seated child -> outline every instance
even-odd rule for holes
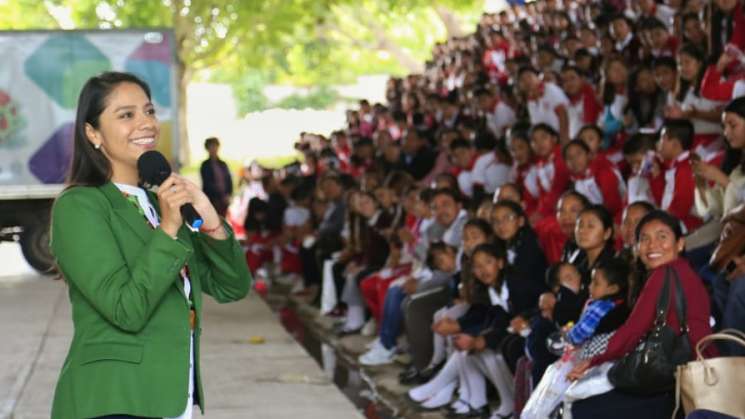
[[[630,312],[627,303],[628,287],[630,271],[628,263],[621,259],[614,258],[599,262],[598,267],[594,270],[589,289],[590,297],[577,323],[567,332],[566,337],[567,342],[575,347],[583,346],[598,336],[604,340],[601,345],[595,345],[590,352],[582,351],[581,358],[590,358],[595,354],[603,351],[610,334],[625,322]]]

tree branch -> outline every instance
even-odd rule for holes
[[[361,25],[371,31],[378,45],[377,49],[384,50],[388,52],[396,58],[402,66],[412,73],[421,73],[424,68],[421,62],[415,59],[389,36],[384,26],[373,17],[372,14],[355,7],[352,12],[358,22]]]
[[[456,15],[450,9],[445,6],[440,4],[436,4],[433,8],[440,19],[443,23],[447,31],[448,38],[459,37],[463,36],[463,32],[460,21]]]

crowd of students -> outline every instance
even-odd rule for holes
[[[745,198],[745,57],[745,15],[741,0],[606,0],[541,0],[483,16],[474,33],[437,44],[424,72],[388,80],[386,104],[362,102],[347,114],[347,126],[329,135],[304,134],[296,146],[304,160],[273,172],[254,167],[246,177],[250,196],[244,223],[249,265],[254,272],[272,264],[284,280],[295,281],[295,292],[316,297],[326,315],[339,318],[339,335],[362,333],[376,336],[358,362],[370,366],[392,363],[397,353],[408,351],[413,363],[399,375],[401,382],[413,386],[408,396],[425,409],[447,408],[451,417],[511,417],[518,414],[533,387],[567,344],[581,349],[581,360],[568,376],[580,379],[587,369],[620,359],[653,327],[656,305],[668,268],[677,273],[687,305],[686,319],[678,319],[674,309],[668,312],[668,325],[686,324],[692,348],[704,336],[724,327],[745,330],[745,259],[736,252],[714,266],[708,261],[717,248],[723,218],[740,211]],[[573,418],[669,417],[674,407],[672,393],[641,397],[614,390],[572,403]],[[486,382],[495,387],[497,396],[490,404]],[[737,348],[721,347],[721,353],[737,353]]]

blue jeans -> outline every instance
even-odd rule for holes
[[[685,419],[736,419],[729,415],[723,414],[708,410],[695,410],[687,415]]]
[[[719,304],[723,304],[722,310],[723,314],[722,324],[722,328],[733,328],[745,332],[745,275],[734,280],[730,281],[722,276],[718,277],[718,293],[714,293]],[[745,356],[745,348],[737,344],[729,342],[719,344],[723,354],[731,356]]]
[[[381,343],[385,348],[390,350],[396,346],[396,341],[401,331],[401,326],[403,319],[403,315],[402,304],[407,295],[401,286],[392,286],[387,291],[383,308],[382,322],[380,334],[380,339]]]
[[[717,243],[716,242],[687,252],[685,256],[693,268],[705,282],[710,284],[713,283],[717,275],[717,273],[711,270],[709,261],[716,247]]]

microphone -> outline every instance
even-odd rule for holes
[[[159,186],[171,175],[172,171],[170,165],[164,155],[155,150],[150,150],[142,154],[138,159],[137,164],[140,180],[143,186],[148,189],[155,186]],[[183,218],[189,227],[194,230],[198,230],[203,225],[203,219],[189,202],[180,207],[180,212]]]

